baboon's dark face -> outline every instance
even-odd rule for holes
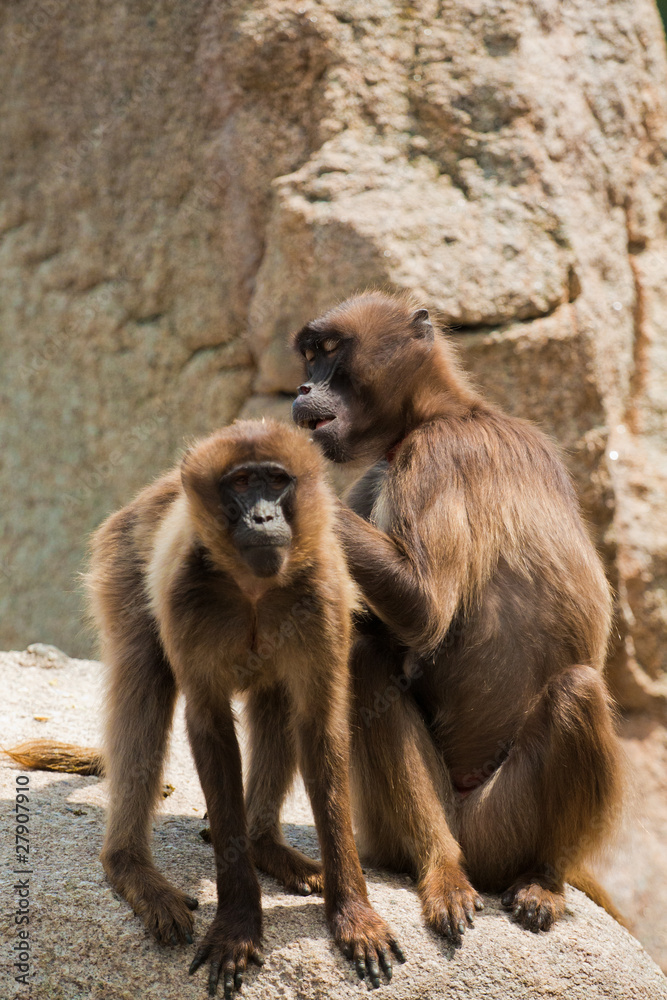
[[[404,433],[405,415],[414,388],[415,376],[428,357],[433,341],[434,332],[425,309],[409,310],[383,295],[374,293],[354,298],[305,326],[295,337],[294,346],[304,359],[306,377],[292,406],[293,419],[299,426],[308,430],[327,458],[338,463],[362,460],[375,461],[395,445]]]
[[[293,420],[301,427],[311,431],[313,439],[322,449],[328,459],[341,463],[349,460],[349,440],[351,432],[356,423],[356,401],[350,385],[348,370],[353,344],[333,331],[318,330],[314,326],[302,332],[299,348],[305,360],[307,381],[299,387],[297,396],[292,407]]]
[[[293,518],[296,487],[296,479],[281,464],[270,462],[249,462],[235,467],[222,477],[219,488],[232,542],[241,557],[255,575],[264,578],[276,575],[283,567],[287,559],[292,539],[291,522]]]

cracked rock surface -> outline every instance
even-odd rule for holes
[[[207,996],[204,972],[188,978],[187,965],[216,908],[212,850],[200,837],[205,806],[193,766],[179,711],[164,779],[175,788],[164,801],[154,823],[154,854],[158,866],[174,883],[199,898],[194,946],[170,949],[154,945],[125,902],[107,885],[98,857],[103,835],[106,782],[101,779],[60,774],[30,773],[29,786],[31,995],[42,1000],[195,1000]],[[402,941],[409,959],[375,995],[400,1000],[435,1000],[445,995],[456,1000],[535,1000],[564,996],[569,1000],[667,1000],[667,980],[638,942],[581,893],[568,889],[566,915],[549,934],[534,934],[520,929],[501,908],[497,897],[485,896],[485,910],[477,916],[475,928],[466,932],[462,949],[455,950],[424,929],[415,888],[410,879],[366,869],[370,899]],[[286,895],[273,880],[261,877],[267,964],[248,974],[242,998],[358,998],[367,994],[367,986],[357,981],[350,964],[334,948],[324,920],[322,898]],[[0,673],[4,695],[0,713],[3,743],[9,745],[27,737],[54,737],[91,745],[98,744],[102,670],[97,662],[71,660],[40,648],[30,653],[0,653]],[[0,836],[4,906],[0,915],[0,996],[10,998],[26,996],[28,991],[12,982],[9,955],[16,938],[11,912],[14,824],[10,810],[15,794],[17,770],[3,763],[0,767]],[[286,802],[283,818],[288,840],[313,856],[318,854],[312,816],[301,784]]]
[[[0,485],[6,505],[0,552],[0,639],[22,647],[35,638],[89,656],[92,642],[82,626],[76,576],[82,567],[86,535],[105,515],[172,462],[189,439],[244,413],[286,412],[300,373],[286,346],[287,334],[309,317],[365,285],[412,290],[448,323],[481,387],[513,412],[539,421],[563,446],[618,597],[618,624],[609,675],[622,705],[667,714],[667,169],[667,58],[654,0],[423,0],[419,3],[337,0],[138,1],[130,5],[26,0],[0,9],[0,106],[5,140],[0,147],[0,348],[3,360]]]

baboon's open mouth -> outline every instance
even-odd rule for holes
[[[298,423],[300,427],[314,431],[319,429],[333,422],[337,418],[333,415],[329,416],[316,418],[304,418],[299,420]]]
[[[324,426],[332,422],[336,419],[335,416],[330,416],[323,418],[316,421],[311,421],[311,430],[319,429]]]

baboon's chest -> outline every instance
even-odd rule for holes
[[[244,690],[256,683],[269,683],[281,679],[286,668],[286,659],[296,654],[307,641],[308,619],[312,613],[309,599],[306,595],[292,594],[287,595],[279,592],[254,603],[239,601],[236,607],[230,607],[218,629],[221,654],[232,670],[237,688]]]

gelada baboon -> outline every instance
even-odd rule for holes
[[[308,372],[292,408],[295,422],[310,431],[328,458],[340,463],[363,459],[374,464],[351,489],[338,520],[349,566],[370,611],[359,623],[351,664],[354,697],[352,795],[364,852],[379,864],[413,870],[428,924],[457,943],[481,903],[476,890],[501,891],[503,903],[526,928],[547,930],[564,911],[564,881],[569,879],[611,909],[611,904],[580,867],[612,826],[620,797],[619,753],[608,695],[602,675],[611,621],[610,590],[581,516],[572,483],[553,445],[538,429],[484,401],[459,368],[451,341],[433,327],[428,312],[404,299],[371,292],[349,300],[304,327],[294,339]]]
[[[217,871],[218,910],[189,971],[210,961],[209,990],[213,995],[222,974],[226,997],[240,987],[248,960],[261,963],[262,912],[254,864],[296,892],[324,889],[326,915],[337,943],[375,987],[380,984],[380,969],[391,978],[393,954],[404,957],[390,930],[369,904],[351,828],[348,774],[348,666],[352,610],[357,596],[334,528],[334,499],[323,478],[323,460],[307,436],[293,427],[268,422],[239,422],[207,438],[187,452],[181,465],[146,489],[131,504],[109,518],[94,535],[88,584],[110,676],[105,747],[101,755],[64,746],[22,745],[11,754],[22,765],[107,772],[110,782],[110,805],[102,861],[109,880],[139,914],[150,932],[163,943],[192,940],[194,900],[168,882],[153,864],[150,847],[151,821],[160,791],[162,766],[178,690],[185,694],[187,730],[207,806]],[[298,763],[309,793],[322,852],[323,867],[286,845],[278,816]],[[245,808],[240,755],[230,698],[240,692],[246,696],[251,754]],[[251,844],[251,850],[228,851],[234,844]]]

